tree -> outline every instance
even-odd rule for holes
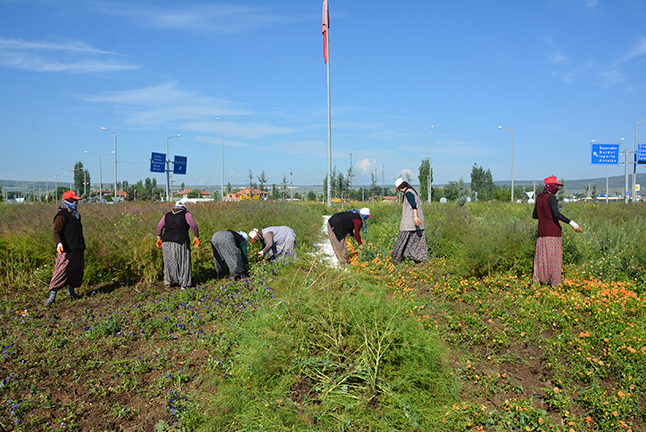
[[[471,184],[470,186],[471,190],[478,193],[478,199],[488,201],[492,199],[496,189],[490,169],[485,170],[482,166],[479,167],[474,163],[471,174]]]
[[[424,158],[421,162],[419,169],[419,175],[420,185],[419,196],[422,201],[428,201],[429,171],[430,165],[429,158]],[[433,177],[432,170],[430,172],[430,184],[432,184]]]
[[[503,185],[502,187],[498,188],[494,191],[493,198],[496,200],[503,202],[509,202],[511,199],[511,190],[510,186]]]
[[[273,185],[272,183],[271,197],[272,199],[277,200],[279,199],[279,192],[277,187],[275,183]]]
[[[284,173],[283,178],[281,185],[281,189],[282,199],[284,202],[288,188],[288,184],[289,184],[287,181],[286,176]]]
[[[74,182],[74,186],[76,194],[82,197],[86,197],[88,192],[88,188],[90,184],[90,174],[88,170],[84,169],[83,163],[79,161],[75,164],[74,169],[74,177],[73,175]]]
[[[267,191],[265,184],[266,184],[268,180],[266,176],[264,169],[259,177],[258,175],[257,178],[259,186],[258,189],[261,191]]]
[[[307,195],[307,200],[310,201],[316,201],[317,199],[316,193],[315,192],[310,190]]]
[[[466,185],[463,178],[461,177],[457,182],[453,181],[449,181],[448,185],[444,189],[444,196],[449,200],[457,200],[461,198],[463,199],[467,197],[469,193],[469,189]]]

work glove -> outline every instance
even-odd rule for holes
[[[199,244],[200,244],[199,238],[195,237],[193,240],[193,246],[196,250],[197,249],[199,248]]]
[[[62,243],[58,243],[56,249],[59,255],[62,254],[63,254],[63,247]]]
[[[414,217],[414,222],[416,226],[420,226],[421,225],[421,221],[418,217]]]
[[[260,251],[259,251],[257,255],[260,257],[263,257],[264,256],[264,252],[262,250]]]
[[[161,239],[157,239],[156,244],[156,245],[160,250],[162,247],[162,243],[163,243]]]
[[[580,226],[575,222],[571,220],[569,223],[572,227],[575,232],[581,232],[582,230]]]

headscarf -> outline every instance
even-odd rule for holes
[[[553,183],[547,183],[545,184],[544,185],[544,192],[549,192],[547,193],[555,194],[558,192],[559,188],[559,187],[557,184]]]
[[[367,233],[367,226],[366,222],[370,215],[366,215],[361,213],[359,209],[350,209],[349,212],[352,212],[357,214],[361,216],[362,222],[362,231],[365,233]]]
[[[61,207],[67,209],[73,214],[75,218],[80,219],[80,215],[78,212],[77,207],[78,209],[77,204],[71,202],[64,199],[61,203]]]

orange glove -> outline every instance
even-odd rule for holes
[[[156,245],[160,250],[162,247],[162,243],[163,243],[161,239],[157,239],[156,244]]]
[[[417,217],[415,217],[414,220],[414,222],[416,226],[420,226],[421,224],[421,220]]]
[[[199,244],[200,244],[199,238],[195,237],[193,240],[193,246],[196,250],[197,249],[199,248]]]
[[[63,254],[63,246],[60,242],[57,246],[57,251],[59,255],[62,254]]]

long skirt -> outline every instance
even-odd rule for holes
[[[270,260],[283,261],[294,261],[297,259],[296,252],[296,242],[295,237],[288,237],[285,241],[278,245],[274,243],[273,247],[267,252],[268,257]]]
[[[79,250],[56,255],[54,272],[49,287],[50,290],[58,290],[66,286],[70,286],[74,288],[80,287],[82,283],[84,272],[84,250]]]
[[[340,241],[337,238],[329,222],[327,224],[327,230],[331,246],[340,264],[348,264],[347,245],[347,241],[345,237]]]
[[[428,261],[428,248],[425,234],[425,230],[418,230],[414,231],[400,231],[393,248],[392,259],[395,264],[399,264],[406,257],[418,263]]]
[[[553,286],[560,286],[562,275],[562,237],[540,237],[537,239],[534,265],[533,282],[545,284],[549,283]]]
[[[226,273],[227,266],[231,277],[239,277],[246,274],[240,250],[237,245],[233,234],[228,231],[218,231],[212,236],[211,243],[214,258],[215,268],[219,277],[224,277]]]
[[[188,243],[182,244],[171,242],[164,242],[162,247],[164,266],[164,283],[167,287],[173,284],[177,284],[184,288],[191,286],[191,252]]]

